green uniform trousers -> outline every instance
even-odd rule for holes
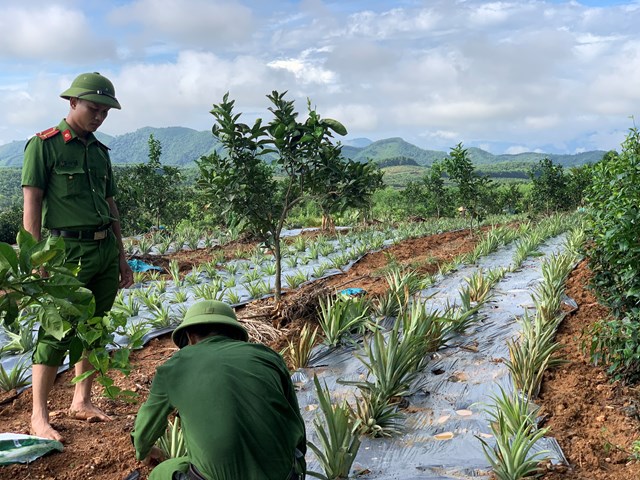
[[[190,478],[186,475],[189,469],[190,463],[189,457],[185,456],[186,457],[178,457],[165,460],[156,466],[151,472],[149,476],[149,480],[182,480],[180,479]],[[288,479],[282,479],[287,480],[303,479],[305,478],[304,474],[296,474],[292,472]]]
[[[65,244],[67,255],[67,263],[81,263],[81,268],[77,277],[80,282],[94,294],[96,307],[94,316],[102,316],[111,309],[118,289],[119,281],[119,250],[115,236],[111,231],[105,239],[97,241],[65,238]],[[60,341],[40,328],[38,335],[37,344],[33,354],[33,363],[51,366],[60,366],[63,362],[75,333],[74,329]]]
[[[190,465],[190,461],[188,457],[178,457],[163,461],[152,470],[149,476],[149,480],[173,480],[174,474],[181,473],[186,474]]]

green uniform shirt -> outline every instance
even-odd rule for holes
[[[45,139],[35,136],[28,141],[25,150],[22,174],[22,185],[37,187],[44,191],[42,213],[44,227],[65,230],[93,229],[106,225],[112,221],[109,206],[106,199],[115,195],[115,185],[108,150],[92,133],[86,139],[86,145],[73,131],[64,119],[57,125],[60,132]]]
[[[167,417],[174,409],[178,410],[191,463],[209,480],[286,480],[293,466],[295,447],[304,453],[306,449],[304,422],[300,414],[296,395],[286,366],[279,355],[264,345],[249,343],[222,336],[214,336],[176,352],[166,363],[158,367],[148,399],[140,408],[132,435],[138,460],[145,458],[154,443],[166,431]]]

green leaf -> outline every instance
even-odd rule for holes
[[[21,227],[18,233],[17,238],[17,243],[20,250],[29,249],[33,248],[37,243],[34,237],[27,231],[22,227]]]
[[[18,302],[21,298],[21,294],[14,292],[12,293],[6,293],[0,297],[0,314],[4,311],[4,321],[5,325],[11,325],[15,322],[18,317],[20,309],[19,310]]]
[[[13,247],[6,243],[0,242],[0,270],[10,269],[14,274],[18,274],[18,258],[16,253]]]
[[[78,362],[81,358],[84,350],[83,342],[78,338],[74,337],[71,341],[69,349],[69,365],[73,365]]]
[[[96,373],[96,369],[90,369],[82,374],[77,376],[73,378],[71,382],[74,384],[81,382],[92,376],[92,375]]]
[[[59,253],[54,250],[45,250],[41,251],[38,251],[32,254],[30,260],[32,267],[36,268],[44,264],[57,257]]]
[[[60,315],[57,309],[52,305],[46,305],[38,312],[38,318],[45,331],[59,340],[63,338],[69,329]]]
[[[320,122],[328,127],[336,133],[342,136],[347,135],[347,132],[348,133],[346,128],[343,124],[338,121],[333,119],[326,118],[322,120]]]

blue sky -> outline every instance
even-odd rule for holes
[[[595,149],[617,149],[640,110],[640,1],[542,0],[503,1],[451,0],[358,1],[170,0],[58,0],[17,2],[0,0],[0,144],[24,139],[59,122],[67,113],[68,105],[58,96],[79,72],[98,71],[112,79],[123,110],[112,112],[100,130],[114,136],[144,127],[183,126],[205,131],[212,127],[211,107],[228,91],[249,122],[258,116],[268,118],[266,93],[286,90],[302,112],[309,97],[321,115],[341,120],[349,130],[346,140],[364,136],[373,140],[398,136],[424,148],[446,150],[460,142],[499,154],[532,151],[571,153]]]

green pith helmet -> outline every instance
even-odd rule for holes
[[[94,73],[83,73],[76,77],[69,88],[59,95],[66,99],[75,97],[85,99],[100,104],[106,105],[113,108],[122,109],[115,95],[115,90],[111,81],[95,71]]]
[[[248,332],[238,321],[234,311],[230,306],[223,302],[212,300],[207,300],[196,303],[187,310],[183,321],[174,331],[171,338],[180,349],[188,344],[188,340],[185,329],[190,326],[206,324],[216,324],[229,326],[234,328],[238,339],[244,341],[248,341]]]

